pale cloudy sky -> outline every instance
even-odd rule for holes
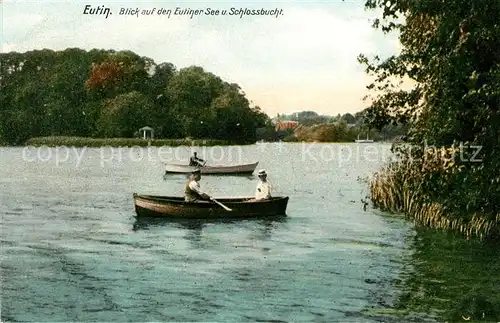
[[[397,37],[384,35],[380,32],[371,28],[371,22],[376,13],[364,11],[364,0],[277,1],[142,1],[48,0],[44,1],[26,0],[2,0],[2,52],[21,51],[46,48],[60,50],[70,47],[76,47],[88,50],[95,48],[122,50],[131,50],[142,56],[150,57],[158,63],[171,61],[178,69],[192,65],[198,65],[230,82],[238,83],[246,93],[248,98],[270,115],[306,110],[313,110],[319,113],[334,115],[338,113],[361,111],[367,104],[362,101],[369,80],[355,58],[361,53],[369,55],[379,54],[383,56],[395,53],[399,50]],[[199,16],[192,19],[185,16],[119,16],[120,8],[159,9],[175,9],[175,7],[197,9],[216,8],[220,9],[239,8],[283,9],[283,15],[277,18],[270,16]],[[107,19],[103,16],[82,15],[86,4],[94,6],[104,5],[110,8],[113,14]]]

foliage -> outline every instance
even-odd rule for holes
[[[288,136],[287,141],[309,141],[332,142],[352,142],[358,137],[363,138],[368,137],[376,141],[389,141],[394,140],[406,134],[407,127],[399,123],[385,125],[381,130],[373,129],[366,123],[364,117],[367,110],[363,110],[353,115],[349,113],[335,117],[320,115],[313,111],[302,111],[288,115],[282,114],[277,114],[277,119],[281,121],[289,120],[298,122],[299,128],[294,132],[287,133],[281,132],[275,133],[274,140],[283,139]],[[268,135],[266,138],[273,137]]]
[[[77,137],[55,136],[50,137],[40,137],[30,138],[26,143],[26,145],[33,146],[39,146],[56,147],[60,146],[75,147],[101,147],[105,146],[116,147],[131,147],[138,146],[142,147],[149,146],[207,146],[230,145],[234,143],[229,140],[215,140],[211,139],[207,140],[203,139],[191,139],[187,138],[183,139],[163,139],[145,140],[137,138],[99,138]]]
[[[381,171],[376,173],[370,184],[371,199],[375,206],[394,212],[403,212],[414,219],[418,224],[441,229],[449,229],[468,236],[477,236],[482,239],[491,240],[500,238],[500,214],[496,210],[496,205],[489,203],[488,196],[483,196],[480,191],[474,192],[467,187],[469,172],[465,166],[455,167],[456,161],[461,155],[468,158],[468,154],[458,147],[447,148],[428,148],[424,150],[418,147],[407,146],[399,148],[395,151],[400,159],[391,163]]]
[[[500,147],[500,51],[500,3],[496,0],[464,1],[429,1],[415,2],[407,1],[367,0],[367,8],[381,8],[383,15],[382,20],[376,20],[374,25],[387,32],[398,31],[402,49],[400,54],[384,60],[376,58],[373,63],[361,55],[358,60],[366,65],[366,71],[376,77],[375,82],[367,87],[374,91],[373,102],[366,114],[367,123],[379,129],[386,124],[397,122],[408,124],[408,142],[413,145],[413,154],[407,149],[400,149],[399,153],[407,156],[401,162],[388,166],[385,184],[377,181],[377,186],[396,185],[392,188],[383,188],[392,191],[394,203],[401,199],[406,200],[405,191],[417,196],[413,207],[421,211],[432,204],[438,206],[450,221],[466,224],[469,231],[474,229],[473,222],[483,220],[497,227],[500,219]],[[454,162],[446,171],[429,165],[424,158],[426,154],[423,148],[415,156],[416,146],[433,145],[455,149],[459,146],[469,147],[480,146],[479,162],[471,162],[471,158],[455,158]],[[410,79],[416,86],[404,91],[394,80]],[[398,176],[404,173],[409,176],[404,184],[400,184]],[[487,227],[482,226],[480,234],[489,235]],[[374,197],[374,203],[383,206],[378,198]],[[400,166],[408,169],[393,173]],[[390,180],[391,173],[396,177]]]
[[[348,124],[355,124],[356,122],[357,121],[355,116],[349,113],[347,113],[341,116],[342,121],[343,120]]]
[[[137,91],[122,94],[110,99],[104,101],[104,107],[99,118],[98,123],[100,132],[99,135],[106,138],[115,137],[121,137],[128,138],[132,137],[137,130],[146,124],[150,124],[154,121],[153,119],[155,108],[149,98]]]
[[[86,51],[79,49],[69,48],[63,51],[37,50],[21,53],[12,52],[0,54],[0,98],[2,102],[0,109],[0,135],[9,144],[23,144],[29,137],[50,136],[63,136],[132,137],[140,127],[148,125],[155,129],[155,135],[160,138],[176,138],[181,137],[210,138],[240,142],[255,141],[257,128],[262,127],[270,120],[258,107],[252,107],[238,84],[230,84],[198,67],[193,66],[177,71],[172,63],[156,64],[152,59],[140,56],[130,51],[96,50]]]
[[[296,121],[300,124],[306,126],[310,126],[318,124],[329,123],[332,119],[332,117],[327,115],[320,115],[313,111],[302,111],[288,115],[285,114],[281,115],[278,114],[277,118],[280,120],[285,120]]]
[[[352,142],[356,137],[355,132],[347,127],[347,123],[343,120],[342,121],[335,123],[324,124],[320,125],[316,125],[309,127],[299,126],[295,131],[294,135],[300,141],[308,141],[312,142],[316,141],[321,142]]]

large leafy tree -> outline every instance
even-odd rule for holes
[[[377,19],[374,25],[387,32],[398,31],[402,48],[402,52],[383,61],[370,62],[366,57],[360,56],[359,60],[367,65],[367,72],[376,76],[376,82],[368,86],[379,92],[366,115],[371,123],[378,128],[395,120],[413,124],[410,139],[414,141],[426,140],[436,144],[451,144],[456,140],[480,142],[491,147],[498,146],[500,120],[499,118],[500,78],[500,2],[496,0],[458,1],[442,1],[370,0],[365,4],[369,8],[378,8],[382,10],[383,20]],[[403,90],[393,84],[396,78],[409,78],[417,85],[409,90]]]
[[[180,132],[186,136],[201,137],[209,137],[213,130],[212,126],[216,118],[215,111],[211,107],[212,102],[218,95],[222,88],[222,80],[218,77],[210,73],[205,72],[201,67],[192,66],[181,70],[175,74],[169,83],[167,89],[173,112],[179,117],[178,125]]]
[[[178,122],[178,118],[175,114],[172,108],[172,102],[169,97],[168,89],[170,82],[176,73],[176,69],[174,65],[170,63],[162,63],[154,66],[154,70],[149,80],[148,93],[155,105],[154,120],[156,121],[151,125],[155,127],[157,136],[168,137],[178,137],[182,136],[181,129],[177,126]]]
[[[99,126],[100,134],[106,137],[131,137],[142,127],[151,124],[154,106],[147,96],[137,91],[127,93],[119,95],[112,99],[106,100],[99,121]]]
[[[430,172],[424,176],[417,191],[423,192],[427,202],[438,202],[450,213],[469,219],[476,213],[485,214],[492,223],[498,223],[500,209],[500,151],[500,0],[450,1],[367,0],[366,7],[382,11],[382,19],[377,19],[374,25],[386,32],[398,32],[402,48],[401,53],[384,60],[376,59],[372,61],[361,55],[358,60],[366,65],[366,71],[375,76],[375,82],[367,87],[375,91],[373,102],[366,115],[368,122],[378,128],[395,121],[409,124],[408,142],[419,145],[455,146],[462,145],[461,154],[455,153],[455,160],[445,172]],[[402,89],[396,81],[405,79],[412,80],[415,86],[409,90]],[[468,146],[481,147],[481,152],[471,161],[472,150]]]
[[[145,91],[149,83],[149,72],[154,69],[154,63],[151,59],[140,56],[130,51],[124,51],[110,54],[101,62],[93,62],[92,69],[89,77],[85,84],[88,90],[101,98],[109,98],[124,93],[132,91]]]
[[[47,94],[51,91],[51,86],[45,81],[55,61],[54,52],[50,50],[44,50],[40,51],[32,51],[25,54],[11,53],[7,54],[2,58],[1,73],[0,77],[1,81],[2,117],[0,123],[5,137],[9,142],[18,143],[22,142],[28,138],[33,133],[37,135],[48,133],[48,129],[44,126],[45,107],[48,101]]]
[[[217,138],[233,138],[242,140],[255,139],[256,133],[256,129],[265,126],[266,120],[265,116],[262,112],[259,107],[255,107],[251,108],[249,102],[241,88],[236,84],[224,83],[222,90],[212,103],[212,107],[215,111],[217,119],[217,127],[214,132]]]

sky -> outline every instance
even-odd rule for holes
[[[130,50],[142,56],[151,57],[156,63],[171,62],[179,69],[193,65],[197,65],[229,82],[239,84],[251,102],[259,106],[269,115],[307,110],[329,115],[358,112],[369,105],[361,99],[367,94],[366,86],[371,82],[356,58],[360,54],[385,56],[397,53],[400,48],[396,35],[386,35],[370,26],[377,13],[364,10],[364,0],[242,1],[108,1],[56,0],[1,0],[2,31],[0,32],[3,52],[24,52],[36,49],[62,50],[68,48]],[[225,15],[211,16],[203,14],[194,17],[175,15],[157,15],[160,9],[175,11],[176,7],[195,10],[243,8],[256,9],[282,9],[282,16],[233,16]],[[121,8],[156,9],[152,15],[119,15]],[[111,16],[83,14],[86,5],[96,8],[102,6],[111,9]]]

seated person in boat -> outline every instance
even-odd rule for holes
[[[194,152],[192,157],[190,157],[189,166],[203,167],[205,161],[202,159],[197,157],[197,152]]]
[[[267,175],[266,170],[262,169],[258,171],[259,182],[256,188],[255,195],[255,199],[249,201],[259,201],[266,200],[271,198],[271,187],[268,181],[267,180]]]
[[[201,172],[198,168],[192,172],[192,173],[189,179],[186,184],[185,189],[185,201],[188,202],[196,202],[204,200],[209,200],[212,198],[207,194],[202,192],[200,186],[199,181],[201,178]]]

